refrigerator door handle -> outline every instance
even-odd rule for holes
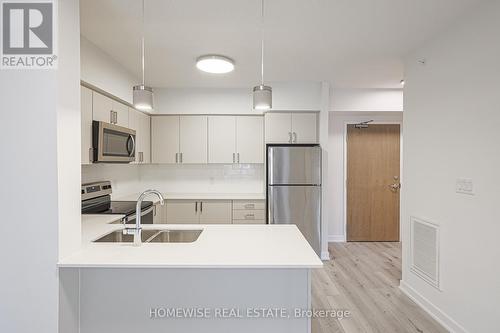
[[[273,189],[271,188],[269,188],[268,193],[268,224],[274,224],[274,208],[273,210],[274,203]]]

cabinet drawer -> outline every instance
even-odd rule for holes
[[[233,203],[233,210],[264,210],[265,208],[265,201],[263,200],[255,200],[251,201],[245,200],[234,200]]]
[[[265,219],[265,215],[264,210],[233,210],[233,220],[263,220]]]
[[[237,225],[246,224],[266,224],[265,220],[233,220],[233,224]]]

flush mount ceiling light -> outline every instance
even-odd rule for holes
[[[141,50],[142,76],[142,84],[133,87],[133,104],[135,108],[144,111],[148,111],[153,109],[153,89],[145,85],[145,52],[144,29],[144,0],[142,2],[142,27]]]
[[[262,0],[261,3],[261,83],[253,88],[253,108],[257,110],[268,110],[272,108],[272,87],[264,85],[264,0]]]
[[[200,70],[208,73],[217,74],[221,74],[228,73],[234,70],[235,66],[233,60],[227,57],[219,55],[203,55],[198,58],[196,62],[196,67]]]

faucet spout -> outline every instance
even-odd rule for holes
[[[142,235],[141,216],[141,211],[142,203],[146,197],[152,194],[158,197],[161,205],[164,205],[164,200],[163,196],[159,191],[150,189],[143,192],[139,197],[137,201],[136,208],[136,223],[134,228],[126,228],[123,233],[129,234],[133,233],[134,237],[134,245],[139,246],[142,244],[141,233]]]

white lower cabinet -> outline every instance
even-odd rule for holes
[[[169,224],[199,224],[198,201],[192,200],[167,200],[166,205],[166,222]]]
[[[231,224],[232,217],[231,214],[232,207],[231,200],[167,200],[166,207],[166,220],[168,224]]]
[[[231,200],[207,200],[200,202],[200,211],[199,209],[200,224],[231,224]]]
[[[265,200],[233,200],[232,223],[235,224],[266,224],[265,209]]]

